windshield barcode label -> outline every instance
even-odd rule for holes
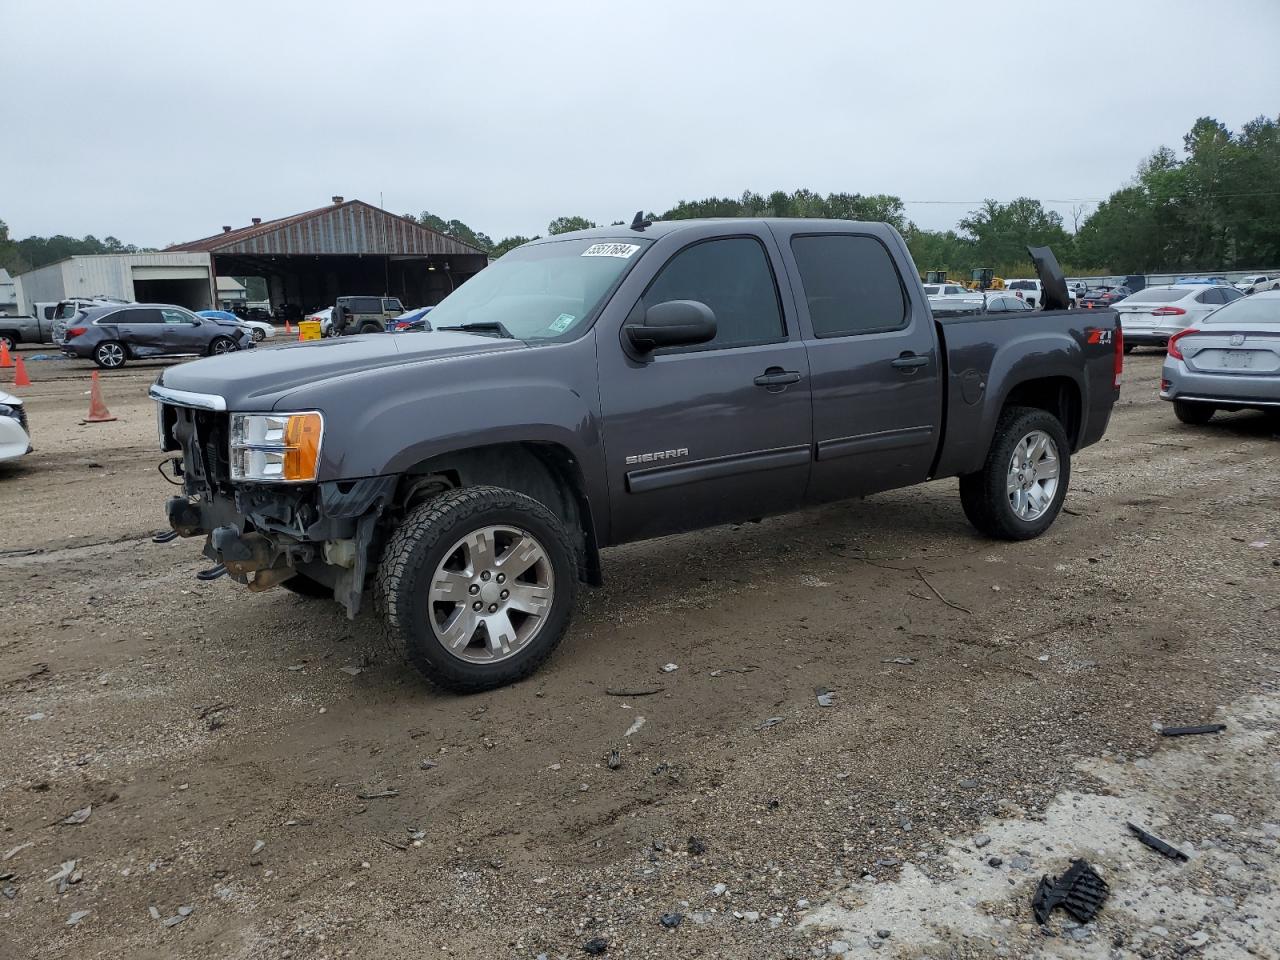
[[[628,258],[640,249],[639,245],[617,242],[619,243],[599,243],[591,245],[580,255],[584,257],[592,257],[603,256],[623,258]]]

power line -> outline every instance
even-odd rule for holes
[[[1200,200],[1245,197],[1259,197],[1280,196],[1280,191],[1253,191],[1249,192],[1199,194],[1190,193],[1155,196],[1148,196],[1151,200],[1160,202],[1183,199]],[[980,200],[901,200],[904,204],[927,205],[958,205],[981,204],[992,198],[984,198]],[[1041,204],[1092,203],[1105,202],[1111,198],[1065,198],[1061,199],[1040,199]],[[1009,203],[1013,201],[995,201],[1001,203]],[[1015,199],[1028,199],[1023,196]]]

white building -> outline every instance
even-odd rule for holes
[[[65,299],[104,296],[145,303],[166,303],[184,306],[194,310],[216,308],[217,300],[210,254],[203,252],[164,252],[129,254],[77,255],[24,273],[19,277],[17,304],[19,314],[31,314],[36,302],[54,302]]]
[[[0,315],[17,315],[21,313],[18,309],[17,284],[5,269],[0,268]]]
[[[216,276],[218,302],[218,308],[224,310],[232,310],[237,306],[244,305],[248,297],[248,292],[244,284],[231,277]]]

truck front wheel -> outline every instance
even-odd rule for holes
[[[529,675],[550,655],[566,632],[573,612],[577,583],[577,565],[571,541],[561,521],[545,505],[520,493],[489,485],[450,490],[416,507],[389,539],[377,576],[376,599],[393,635],[403,642],[413,664],[435,684],[459,692],[476,692],[512,683]]]
[[[982,470],[960,477],[960,493],[964,512],[974,527],[988,536],[1009,540],[1024,540],[1039,536],[1053,523],[1065,499],[1070,477],[1070,443],[1059,420],[1043,409],[1014,406],[1001,413],[985,464]]]

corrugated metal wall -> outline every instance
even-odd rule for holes
[[[207,275],[211,274],[211,257],[205,253],[155,253],[73,257],[66,265],[67,296],[88,297],[98,295],[135,299],[132,271],[134,267],[164,267],[203,268]]]
[[[52,264],[21,274],[21,290],[24,303],[20,304],[22,311],[30,316],[34,311],[34,304],[38,302],[54,302],[64,298],[64,278],[63,269],[65,262]]]

